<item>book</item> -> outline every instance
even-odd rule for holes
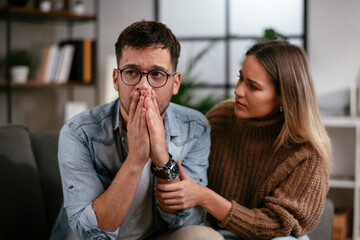
[[[64,59],[64,54],[63,47],[61,47],[59,51],[58,64],[56,68],[55,73],[54,82],[58,83],[58,79],[61,69],[61,64],[63,63]]]
[[[69,44],[74,46],[74,51],[73,60],[70,72],[69,81],[77,82],[81,82],[87,84],[91,83],[91,82],[95,81],[96,71],[96,41],[89,39],[77,39],[73,40],[66,40],[61,42],[60,45],[61,46]]]
[[[88,84],[89,83],[91,82],[91,60],[92,56],[91,41],[90,39],[85,39],[83,42],[83,82]]]
[[[49,51],[47,59],[45,71],[43,80],[45,84],[46,83],[50,83],[55,81],[56,68],[57,68],[59,58],[59,54],[60,52],[58,44],[51,44],[48,51]]]
[[[41,83],[45,83],[45,76],[47,69],[49,54],[50,50],[50,46],[46,46],[44,50],[42,58],[41,67],[40,73],[39,80]]]
[[[74,54],[74,50],[75,50],[74,46],[70,44],[65,44],[67,45],[63,45],[60,49],[59,63],[58,64],[55,78],[55,82],[61,84],[68,82],[70,76],[70,72],[72,65]]]

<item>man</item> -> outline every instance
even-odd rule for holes
[[[169,184],[180,181],[179,170],[175,160],[179,160],[186,171],[198,184],[207,185],[207,172],[210,143],[210,127],[205,117],[196,111],[170,103],[171,97],[179,91],[181,75],[176,69],[180,51],[180,45],[171,31],[163,24],[151,21],[140,21],[132,24],[121,33],[115,45],[118,67],[113,70],[113,84],[120,98],[111,103],[96,107],[78,115],[64,125],[60,134],[58,155],[64,195],[64,204],[71,229],[82,239],[102,238],[107,239],[144,239],[160,232],[169,232],[186,226],[200,224],[204,219],[204,210],[198,206],[178,212],[172,212],[160,206],[153,192],[155,181]]]

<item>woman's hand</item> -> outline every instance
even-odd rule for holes
[[[181,165],[180,161],[177,162],[179,168],[180,178],[180,182],[169,184],[155,183],[155,196],[157,197],[159,205],[164,211],[171,212],[184,209],[193,207],[200,204],[201,199],[205,198],[202,195],[203,191],[203,187],[190,178],[185,171]]]

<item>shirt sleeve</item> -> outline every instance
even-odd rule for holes
[[[188,150],[186,155],[181,162],[185,170],[190,177],[200,185],[207,186],[208,181],[207,176],[207,169],[209,165],[208,161],[208,157],[210,152],[210,126],[207,121],[205,125],[201,127],[201,134],[193,134],[198,137],[196,139]],[[157,225],[162,231],[178,229],[178,228],[191,225],[197,225],[204,222],[205,218],[205,210],[201,207],[197,206],[179,211],[175,213],[168,213],[162,210],[157,203],[157,199],[155,199],[155,221]],[[171,152],[171,148],[169,151]]]
[[[94,200],[104,192],[103,186],[95,171],[92,156],[89,150],[89,146],[86,141],[85,135],[78,129],[73,129],[70,125],[66,124],[61,130],[59,138],[59,145],[58,156],[64,196],[64,207],[66,210],[70,227],[81,239],[115,239],[118,233],[118,229],[114,232],[104,232],[98,228],[96,216],[92,204]]]

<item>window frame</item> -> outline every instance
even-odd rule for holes
[[[235,88],[235,84],[231,83],[230,69],[231,65],[230,62],[231,56],[230,47],[231,41],[242,40],[257,40],[260,38],[258,36],[248,35],[236,35],[230,34],[230,0],[225,0],[225,36],[203,36],[199,37],[195,36],[183,37],[177,37],[178,41],[180,42],[203,41],[224,41],[225,43],[224,60],[225,58],[224,66],[225,76],[225,80],[223,83],[215,84],[204,84],[196,88],[207,89],[216,89],[220,88],[224,89],[224,96],[231,96],[231,91]],[[307,35],[308,30],[307,25],[308,24],[307,19],[308,10],[307,8],[308,4],[308,0],[303,0],[303,35],[289,35],[283,34],[289,39],[298,39],[302,40],[304,49],[307,53]],[[154,0],[154,15],[156,21],[160,21],[160,0]],[[224,39],[229,36],[231,36],[231,40],[226,40]]]

